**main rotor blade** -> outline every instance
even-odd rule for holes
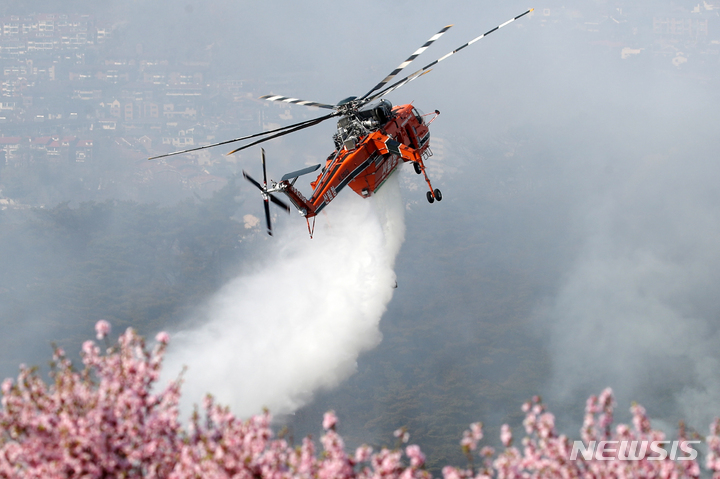
[[[478,41],[488,35],[501,28],[526,15],[535,9],[531,8],[521,14],[490,30],[468,42],[449,53],[427,65],[390,86],[370,97],[365,100],[367,102],[371,102],[400,87],[420,76],[424,72],[440,62],[470,45]]]
[[[270,236],[272,236],[272,230],[270,212],[269,207],[269,203],[267,198],[265,198],[264,201],[264,205],[265,215],[266,219],[267,231]]]
[[[295,127],[307,124],[313,124],[318,119],[305,120],[305,121],[271,130],[233,139],[189,149],[169,153],[148,158],[148,160],[152,160],[165,157],[196,151],[222,145],[266,135],[286,130]],[[319,118],[327,119],[329,117],[327,116]]]
[[[369,96],[373,92],[381,88],[392,80],[395,76],[412,62],[416,58],[421,54],[435,41],[441,37],[444,33],[450,29],[453,25],[452,24],[446,26],[434,35],[424,44],[394,70],[384,79],[359,99],[362,100]]]
[[[265,188],[248,174],[243,170],[243,177],[254,185],[264,193],[265,192]]]
[[[276,205],[286,210],[287,213],[290,213],[291,211],[290,207],[284,202],[280,200],[272,194],[268,194],[269,199]]]
[[[338,112],[334,112],[325,116],[317,118],[309,122],[306,122],[302,124],[292,125],[296,127],[253,142],[236,149],[226,154],[226,155],[230,155],[263,142],[312,126],[316,125],[330,118],[340,115]]]
[[[424,71],[418,71],[409,76],[402,80],[394,84],[390,87],[383,91],[382,95],[372,98],[367,101],[371,101],[387,94],[422,76],[432,71],[432,68]]]
[[[302,100],[296,98],[286,97],[279,95],[266,95],[259,98],[270,101],[275,101],[306,106],[312,107],[316,107],[328,109],[335,109],[337,106],[322,103]]]

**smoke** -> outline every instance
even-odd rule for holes
[[[259,412],[267,406],[275,415],[292,412],[310,400],[315,390],[332,387],[355,371],[358,354],[377,345],[381,339],[378,324],[393,294],[395,283],[394,262],[404,238],[404,215],[396,173],[376,195],[366,200],[348,191],[338,197],[317,220],[318,227],[312,240],[308,239],[304,221],[292,221],[278,229],[272,256],[258,263],[254,270],[235,279],[221,289],[208,303],[202,326],[173,333],[164,371],[167,379],[176,377],[183,365],[187,365],[184,385],[185,409],[210,392],[221,403],[230,405],[235,414],[243,417]]]
[[[618,394],[618,404],[628,404],[632,399],[649,407],[649,413],[671,423],[681,418],[702,432],[717,413],[720,400],[720,356],[718,352],[720,305],[717,299],[720,276],[720,256],[717,246],[720,235],[720,218],[716,206],[718,198],[715,182],[717,171],[712,150],[700,151],[688,148],[661,155],[651,155],[629,163],[622,176],[614,178],[615,185],[592,199],[595,207],[584,207],[585,220],[580,228],[583,241],[574,264],[567,273],[548,311],[550,323],[548,330],[554,372],[549,391],[552,396],[569,402],[611,385]]]

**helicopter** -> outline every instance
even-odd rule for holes
[[[283,193],[306,220],[311,239],[314,232],[315,218],[347,185],[363,198],[372,197],[402,162],[412,163],[415,173],[423,175],[429,189],[425,197],[430,204],[443,199],[442,192],[433,187],[424,163],[431,157],[429,125],[441,114],[438,110],[426,115],[411,104],[394,106],[382,97],[431,71],[432,67],[482,38],[532,12],[532,8],[475,38],[409,75],[391,83],[407,66],[453,26],[447,24],[375,86],[361,97],[350,96],[333,105],[278,95],[265,95],[259,99],[331,110],[332,112],[316,118],[270,130],[199,147],[169,153],[149,158],[151,160],[247,140],[259,138],[228,153],[230,155],[264,142],[313,126],[338,116],[337,131],[333,136],[335,150],[322,163],[285,174],[279,182],[268,182],[264,149],[261,149],[263,180],[262,184],[243,171],[244,178],[260,190],[263,199],[267,233],[272,236],[270,202],[290,213],[291,209],[285,202],[277,198],[276,193]],[[312,192],[308,199],[294,185],[299,177],[316,171],[322,167],[321,171],[311,184]]]

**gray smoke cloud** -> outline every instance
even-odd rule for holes
[[[267,406],[274,414],[291,413],[310,399],[315,390],[334,386],[354,371],[359,353],[377,345],[381,337],[377,326],[393,294],[395,283],[394,262],[404,238],[403,206],[400,197],[397,175],[393,176],[371,201],[352,194],[341,195],[317,220],[317,230],[312,241],[303,234],[304,221],[294,221],[295,227],[283,224],[269,258],[258,262],[254,271],[236,278],[220,290],[208,304],[203,325],[173,333],[165,370],[168,378],[176,376],[184,364],[188,366],[184,385],[185,409],[209,392],[242,417],[257,413]]]
[[[551,397],[567,400],[611,385],[617,392],[620,405],[635,400],[652,405],[655,414],[667,420],[683,418],[702,433],[718,411],[720,395],[718,315],[720,311],[718,300],[720,218],[716,207],[718,198],[714,183],[718,173],[710,145],[701,137],[692,135],[677,141],[682,148],[668,148],[665,154],[629,158],[622,175],[613,176],[613,184],[592,196],[594,205],[583,207],[584,219],[575,219],[581,240],[579,249],[546,313],[550,323],[548,348],[553,357],[553,377],[549,387]]]

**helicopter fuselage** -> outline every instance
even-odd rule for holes
[[[277,190],[285,193],[303,216],[309,218],[316,215],[339,194],[342,189],[348,186],[359,195],[366,198],[374,194],[402,162],[414,162],[416,171],[424,173],[424,160],[432,154],[429,145],[430,134],[428,126],[420,112],[410,104],[391,107],[388,102],[383,102],[379,105],[359,112],[352,116],[342,117],[338,123],[338,132],[334,137],[336,148],[328,157],[322,171],[311,185],[314,191],[308,200],[293,185],[294,181],[284,180],[277,184]]]

